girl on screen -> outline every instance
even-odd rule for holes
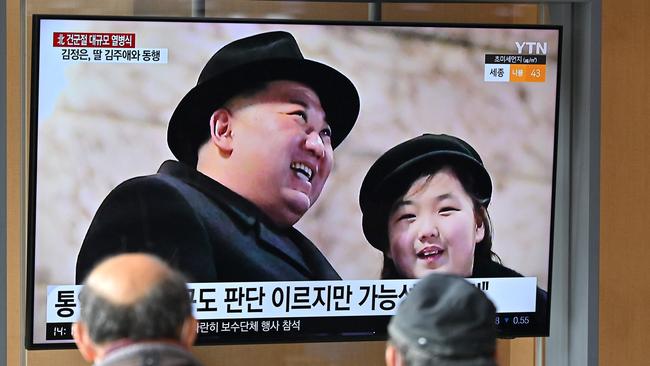
[[[447,273],[473,278],[522,277],[519,273],[501,264],[500,258],[492,251],[492,227],[488,211],[492,190],[491,178],[476,150],[462,139],[448,135],[425,134],[395,146],[382,155],[370,168],[362,183],[359,200],[363,217],[362,222],[364,234],[371,245],[383,252],[385,260],[381,275],[384,279],[407,278],[422,278],[432,272]],[[536,309],[532,317],[526,317],[530,325],[545,324],[548,316],[547,293],[537,286],[536,293]]]
[[[476,150],[466,142],[454,136],[426,134],[397,145],[382,155],[371,167],[363,181],[360,194],[360,203],[363,216],[363,232],[370,244],[384,253],[384,264],[381,278],[421,278],[432,272],[450,273],[466,277],[520,277],[519,273],[501,264],[499,258],[492,250],[492,228],[488,211],[492,190],[491,178]]]
[[[519,273],[501,264],[501,260],[492,250],[492,226],[488,209],[492,195],[492,181],[479,155],[470,144],[454,136],[425,134],[397,145],[385,153],[371,166],[362,183],[359,199],[363,216],[363,232],[370,244],[384,253],[384,265],[381,278],[422,278],[433,272],[450,273],[466,277],[522,277]],[[525,319],[532,326],[547,324],[547,292],[537,287],[535,313]]]

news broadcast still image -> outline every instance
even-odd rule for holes
[[[310,240],[337,276],[300,281],[262,276],[245,280],[201,280],[187,284],[197,320],[198,344],[229,344],[374,340],[386,339],[386,324],[424,272],[409,266],[399,250],[411,212],[394,220],[394,210],[378,216],[377,196],[360,197],[360,191],[373,192],[372,171],[396,172],[398,167],[382,166],[396,146],[445,144],[447,152],[460,146],[479,172],[484,216],[474,227],[472,248],[483,246],[483,237],[490,236],[487,264],[479,264],[474,250],[463,260],[470,265],[464,275],[496,304],[499,336],[548,336],[550,307],[558,95],[561,28],[553,26],[508,26],[353,22],[297,22],[291,21],[37,15],[34,20],[29,176],[27,346],[32,349],[73,348],[71,324],[78,319],[80,282],[77,261],[92,222],[105,199],[117,187],[132,178],[153,175],[166,160],[178,160],[168,145],[168,126],[179,103],[197,85],[198,76],[216,51],[236,40],[263,33],[281,31],[296,42],[304,58],[328,66],[349,79],[358,93],[358,115],[348,134],[333,150],[331,171],[318,198],[293,227]],[[429,181],[420,184],[419,176],[404,178],[402,195],[414,203],[447,176],[462,182],[467,163],[454,158],[430,174]],[[431,257],[454,250],[445,247],[440,252],[428,250],[410,256]],[[386,243],[374,242],[375,232],[383,233]]]

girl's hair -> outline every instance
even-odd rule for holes
[[[476,190],[476,181],[469,171],[457,165],[436,164],[425,171],[410,182],[403,193],[398,197],[403,197],[414,182],[421,178],[426,177],[426,180],[423,186],[429,183],[433,176],[441,170],[447,168],[451,170],[460,182],[463,188],[470,198],[473,204],[475,221],[480,225],[484,225],[485,229],[485,233],[483,239],[475,245],[473,271],[472,276],[474,276],[477,268],[483,268],[491,262],[501,263],[499,256],[492,251],[492,242],[493,230],[491,220],[487,208],[487,202],[482,200],[475,194]],[[393,260],[384,252],[384,261],[381,276],[384,279],[391,279],[404,277],[400,273]],[[386,248],[390,253],[390,243]]]

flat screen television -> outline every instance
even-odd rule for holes
[[[75,283],[75,265],[80,248],[97,208],[114,187],[132,177],[154,174],[163,161],[174,158],[166,142],[167,125],[177,104],[195,84],[200,71],[216,50],[238,38],[279,29],[293,34],[304,56],[338,69],[354,83],[360,96],[360,111],[355,127],[334,152],[334,167],[319,199],[295,226],[318,247],[343,280],[339,281],[273,282],[214,282],[189,284],[198,320],[198,344],[218,344],[369,340],[385,339],[387,320],[418,279],[381,279],[383,254],[371,246],[363,235],[358,201],[360,184],[372,163],[385,151],[405,140],[426,133],[455,135],[476,148],[492,178],[493,190],[489,211],[493,228],[493,249],[503,265],[523,275],[515,278],[470,278],[497,304],[499,334],[504,337],[548,336],[550,306],[561,27],[554,26],[518,25],[308,22],[265,20],[36,15],[33,21],[33,46],[29,174],[27,347],[32,349],[73,347],[70,324],[78,317],[78,287]]]

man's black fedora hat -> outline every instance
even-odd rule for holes
[[[492,186],[490,176],[485,168],[482,160],[476,150],[466,142],[457,137],[443,134],[424,134],[401,143],[386,152],[371,166],[362,183],[359,198],[360,207],[363,215],[362,224],[364,234],[371,245],[380,250],[384,251],[388,249],[388,241],[387,230],[389,211],[394,202],[407,191],[410,186],[416,179],[424,174],[433,173],[435,169],[448,165],[453,167],[457,172],[463,172],[473,179],[472,192],[486,208],[491,200]]]
[[[332,131],[332,147],[338,146],[349,133],[355,122],[359,112],[359,95],[353,83],[344,75],[330,66],[304,58],[295,39],[289,32],[275,31],[255,35],[231,42],[217,51],[202,70],[196,86],[190,90],[180,102],[172,116],[168,128],[168,144],[173,154],[181,161],[192,165],[196,165],[198,147],[207,140],[210,134],[208,121],[212,113],[232,97],[255,85],[274,80],[288,80],[300,82],[312,88],[319,97]]]

